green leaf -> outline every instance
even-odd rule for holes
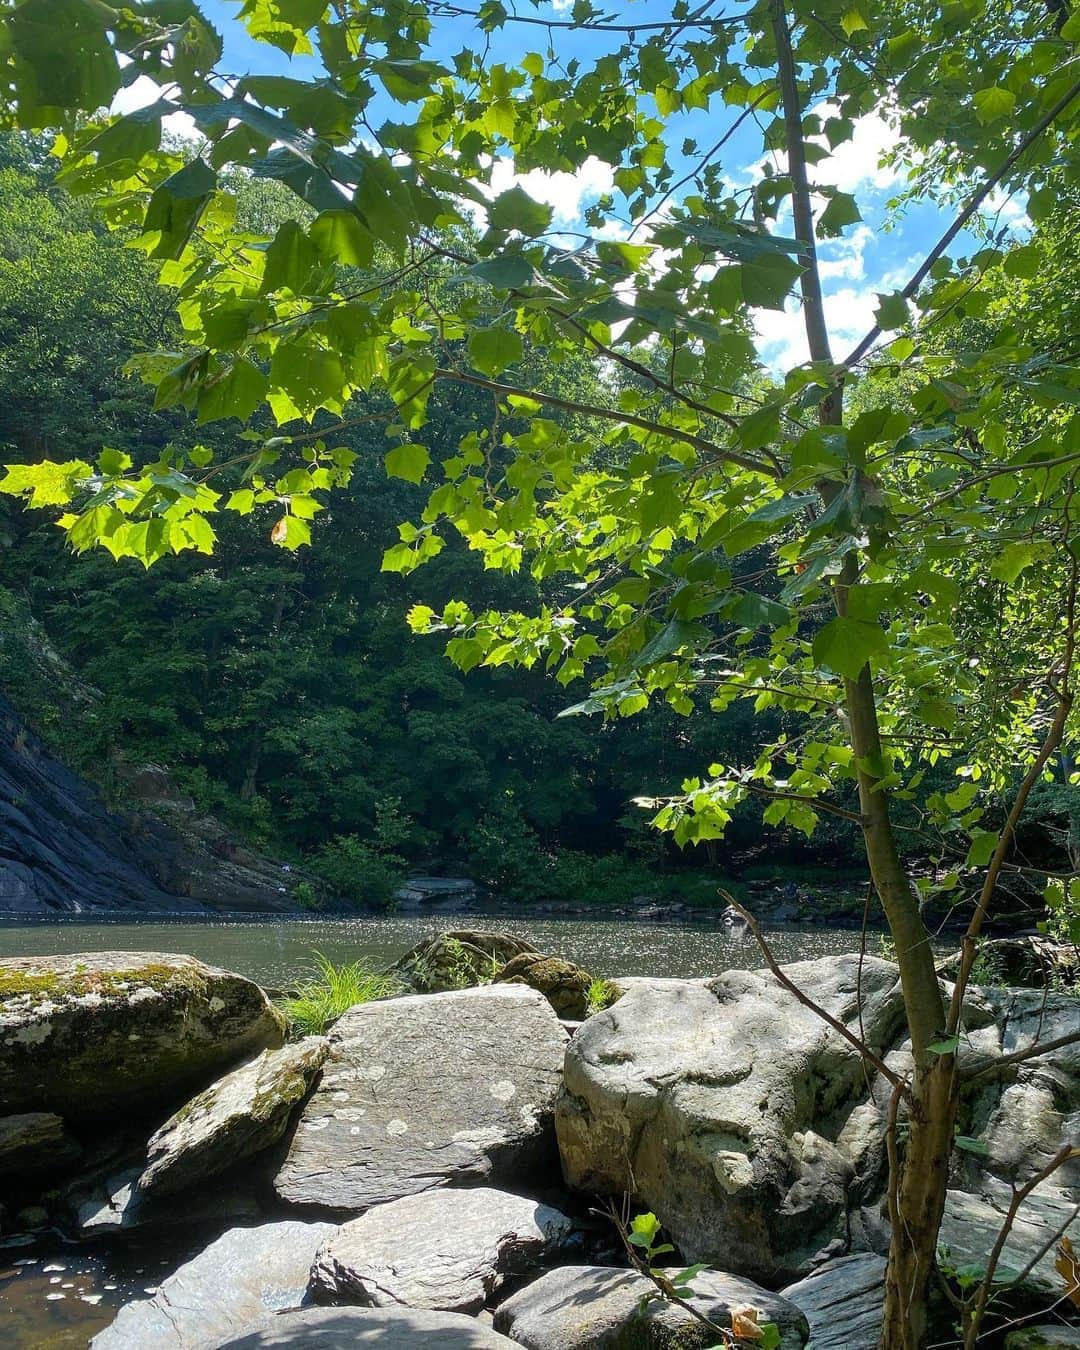
[[[398,478],[416,484],[421,482],[431,461],[429,452],[423,444],[409,443],[397,447],[389,451],[385,457],[385,467],[388,476]]]
[[[1010,91],[999,86],[993,86],[976,92],[973,97],[977,120],[984,126],[1012,114],[1016,106],[1016,96]]]
[[[110,104],[122,81],[116,52],[109,40],[104,19],[110,12],[88,0],[26,0],[6,12],[7,47],[23,66],[15,69],[20,125],[32,127],[48,124],[34,116],[38,109],[69,109],[89,112]]]
[[[957,1133],[954,1137],[954,1146],[958,1149],[980,1156],[987,1156],[989,1152],[988,1146],[984,1141]]]
[[[488,209],[489,224],[497,230],[516,231],[531,238],[544,233],[551,223],[553,208],[534,201],[520,186],[515,186],[496,197]]]
[[[990,572],[993,577],[1008,584],[1015,582],[1022,572],[1034,563],[1048,557],[1052,551],[1048,542],[1043,540],[1021,540],[1007,544],[995,560],[991,563]]]
[[[475,276],[487,282],[497,289],[506,290],[522,288],[532,283],[535,277],[535,269],[527,257],[521,251],[507,251],[477,263],[466,270],[466,275]]]
[[[374,241],[354,212],[346,210],[323,211],[310,226],[310,237],[320,257],[329,262],[336,262],[347,266],[369,267],[374,257]]]
[[[198,423],[231,417],[246,421],[266,398],[268,387],[267,376],[246,358],[237,358],[227,372],[219,378],[204,385],[198,399]]]
[[[959,1037],[955,1035],[938,1040],[932,1043],[927,1047],[930,1052],[939,1055],[953,1054],[959,1046]]]
[[[878,303],[874,317],[879,327],[884,331],[894,330],[906,326],[910,321],[911,317],[908,301],[898,292],[890,294],[877,294]]]
[[[748,593],[741,596],[730,609],[724,611],[724,616],[741,627],[752,628],[765,626],[773,628],[779,627],[791,621],[793,613],[788,607],[760,594]]]
[[[869,31],[869,25],[860,11],[852,7],[844,13],[840,20],[841,26],[846,36],[850,39],[857,31]]]
[[[887,636],[878,624],[841,616],[830,621],[815,635],[812,648],[815,661],[848,678],[855,679],[870,659],[888,649]]]
[[[999,836],[995,831],[976,830],[971,833],[971,841],[965,861],[965,866],[972,867],[981,867],[988,864],[997,846]]]
[[[311,530],[307,522],[292,515],[285,515],[279,519],[271,532],[271,541],[275,544],[288,550],[293,551],[304,545],[310,545],[311,539]]]
[[[830,199],[827,206],[818,219],[818,229],[822,237],[828,238],[838,236],[846,226],[860,222],[862,217],[855,199],[850,193],[836,192]]]
[[[279,228],[266,253],[262,285],[262,291],[268,292],[284,288],[299,294],[303,292],[316,263],[316,249],[306,232],[296,221],[287,220]]]
[[[200,158],[196,157],[164,181],[150,197],[143,224],[143,236],[150,246],[151,256],[159,258],[178,258],[187,244],[188,240],[216,187],[217,179],[215,172]]]
[[[473,329],[469,335],[467,344],[470,359],[475,369],[494,377],[520,360],[523,353],[523,344],[520,335],[513,330],[501,327]]]

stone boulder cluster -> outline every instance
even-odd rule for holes
[[[325,1035],[288,1040],[283,1018],[257,984],[182,956],[119,953],[0,961],[0,1224],[6,1234],[49,1222],[87,1237],[115,1230],[189,1227],[209,1235],[201,1249],[94,1338],[95,1350],[253,1350],[264,1347],[609,1350],[716,1345],[716,1326],[774,1323],[782,1350],[872,1350],[880,1321],[887,1224],[884,1215],[886,1090],[845,1040],[766,972],[729,971],[709,980],[615,980],[616,1002],[590,1016],[588,974],[507,934],[456,932],[423,944],[396,964],[406,994],[348,1009]],[[1037,1038],[1053,1043],[1080,1029],[1080,1002],[1028,989],[975,989],[968,1000],[962,1053],[978,1072],[960,1108],[966,1148],[957,1152],[942,1240],[954,1268],[985,1263],[1016,1188],[1038,1173],[1080,1126],[1080,1049],[1074,1045],[1017,1063],[998,1062]],[[1080,1246],[1080,1170],[1064,1166],[1032,1190],[1006,1244],[1001,1267],[1016,1273],[1009,1305],[1028,1344],[1076,1344],[1069,1340],[1033,1341],[1030,1314],[1062,1298],[1054,1251],[1061,1236]],[[787,975],[896,1069],[908,1059],[897,967],[880,959],[839,956],[787,966]],[[674,1251],[664,1262],[701,1265],[685,1306],[653,1297],[654,1285],[627,1263],[606,1209],[655,1212]]]

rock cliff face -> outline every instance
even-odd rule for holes
[[[190,913],[250,911],[267,912],[295,909],[288,877],[280,866],[229,839],[222,825],[198,814],[190,804],[161,797],[168,776],[151,772],[153,792],[147,790],[145,771],[133,779],[132,790],[156,797],[155,812],[113,812],[106,808],[95,788],[51,754],[6,701],[0,697],[0,914],[35,916],[102,911]]]

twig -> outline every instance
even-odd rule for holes
[[[771,972],[781,985],[845,1039],[897,1090],[906,1094],[907,1084],[883,1060],[840,1021],[813,1000],[789,978],[778,963],[762,933],[756,918],[728,892],[722,888],[718,888],[718,894],[743,918],[760,948]]]
[[[973,1350],[979,1337],[979,1329],[992,1288],[994,1275],[1007,1239],[1022,1203],[1038,1185],[1071,1158],[1080,1155],[1080,1148],[1070,1143],[1063,1146],[1049,1163],[1020,1188],[1015,1188],[1006,1216],[989,1257],[985,1274],[976,1294],[965,1333],[964,1350]]]

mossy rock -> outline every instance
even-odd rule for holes
[[[523,953],[535,953],[535,949],[525,940],[503,931],[453,930],[420,942],[391,967],[389,973],[401,978],[412,990],[424,993],[446,992],[468,988],[490,982],[508,961]]]
[[[256,983],[179,954],[106,952],[47,957],[25,957],[0,961],[0,1098],[11,1111],[54,1111],[71,1123],[114,1119],[124,1112],[158,1113],[183,1100],[240,1061],[283,1042],[285,1022]]]
[[[495,978],[499,982],[523,984],[536,990],[545,996],[560,1017],[575,1020],[584,1019],[588,1014],[588,994],[593,979],[585,970],[561,958],[533,952],[519,954],[508,961]]]

